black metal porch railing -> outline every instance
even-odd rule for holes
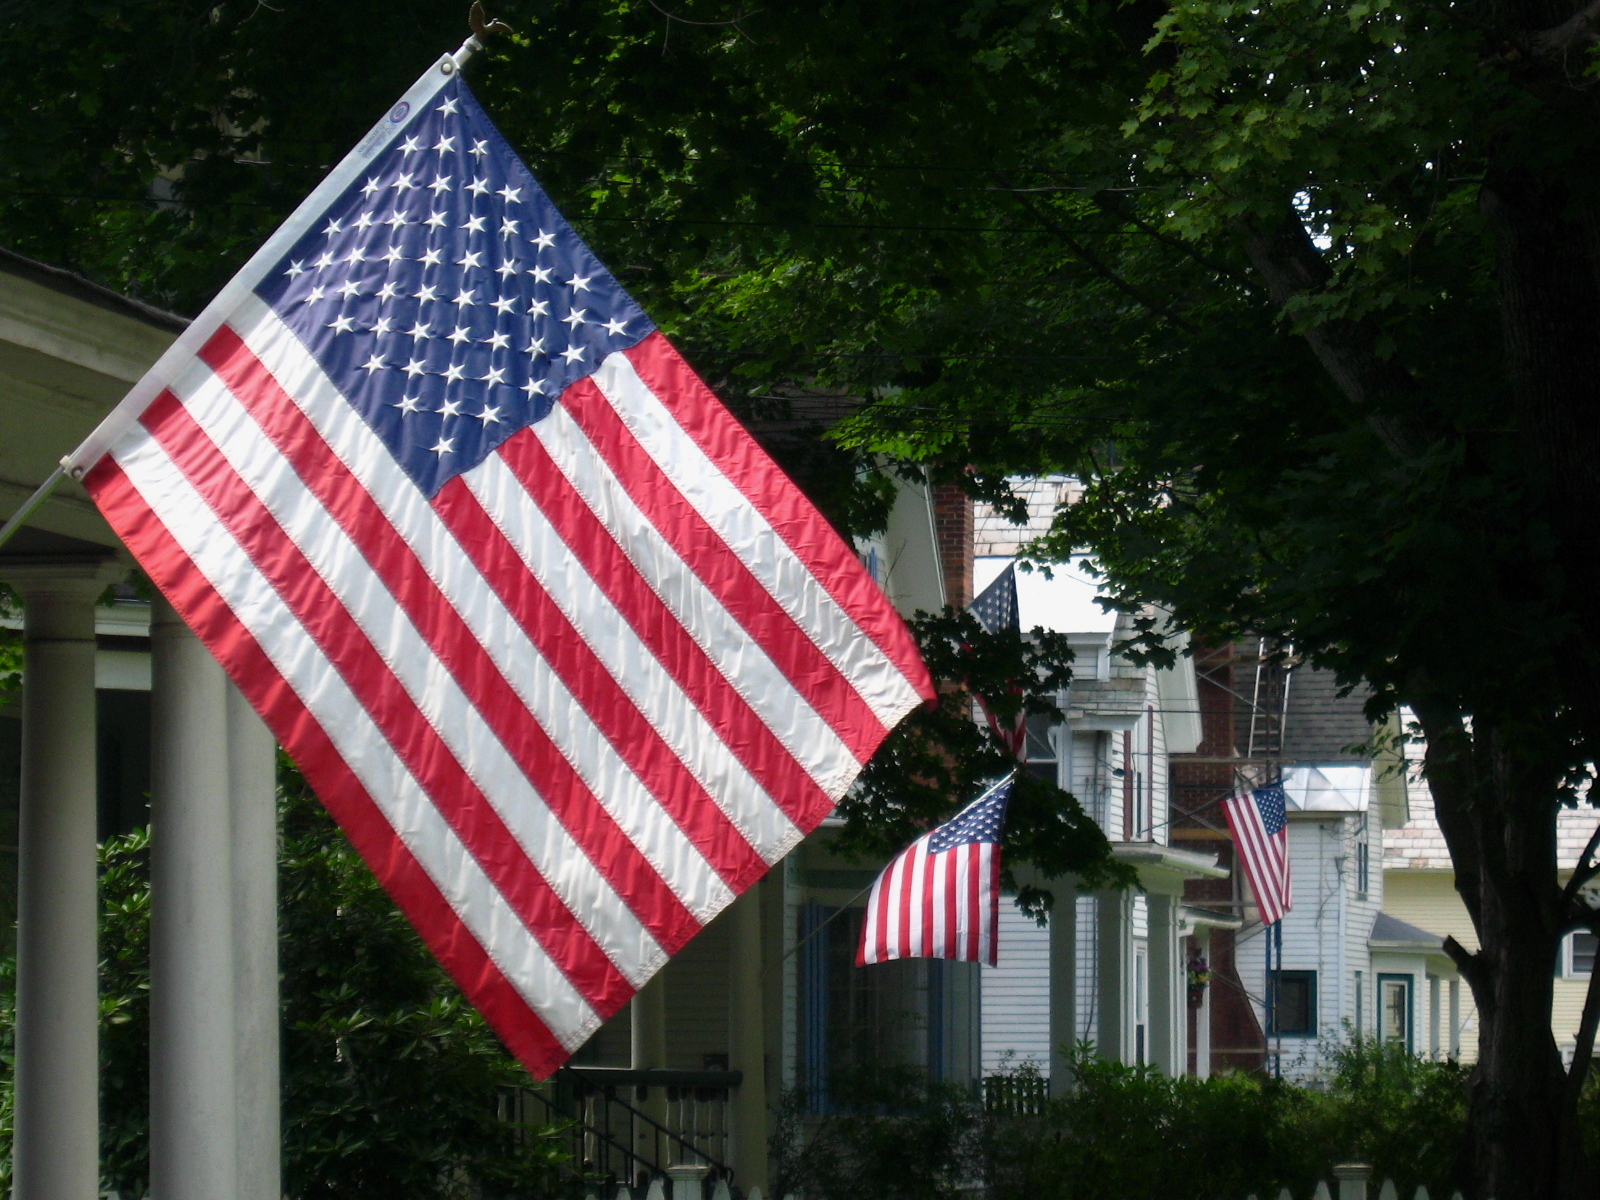
[[[521,1123],[563,1125],[575,1169],[588,1181],[611,1187],[621,1183],[639,1187],[676,1164],[706,1165],[712,1178],[733,1179],[730,1149],[729,1093],[743,1082],[741,1072],[716,1070],[694,1071],[564,1067],[542,1086],[511,1089],[501,1097],[501,1118]],[[665,1090],[666,1123],[659,1122],[636,1106],[647,1102],[654,1087]]]

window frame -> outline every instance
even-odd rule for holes
[[[1317,1038],[1320,1034],[1318,1019],[1319,987],[1318,970],[1291,969],[1279,970],[1274,969],[1268,976],[1269,1011],[1271,1015],[1268,1037]],[[1276,993],[1282,982],[1306,983],[1307,987],[1306,1006],[1306,1024],[1303,1028],[1287,1029],[1281,1027],[1280,1010]]]
[[[1587,979],[1592,975],[1594,961],[1600,958],[1600,939],[1597,939],[1594,955],[1591,959],[1590,970],[1580,970],[1577,963],[1576,939],[1580,936],[1596,937],[1588,929],[1570,930],[1562,939],[1558,959],[1558,975],[1563,978],[1578,979]]]
[[[1384,986],[1389,983],[1403,984],[1406,1000],[1404,1047],[1408,1054],[1414,1054],[1415,1026],[1416,980],[1412,973],[1402,972],[1386,972],[1376,974],[1377,996],[1375,1006],[1377,1022],[1375,1028],[1375,1033],[1380,1044],[1390,1044],[1394,1039],[1385,1039],[1384,1030],[1387,1010]]]

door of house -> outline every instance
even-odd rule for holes
[[[1409,1053],[1412,1049],[1413,1014],[1412,975],[1379,974],[1378,978],[1380,1039],[1385,1043],[1400,1043]]]
[[[1149,1006],[1148,967],[1148,951],[1142,946],[1135,949],[1134,1009],[1135,1025],[1135,1062],[1143,1066],[1147,1060],[1147,1033]]]

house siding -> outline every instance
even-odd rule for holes
[[[1012,896],[1004,898],[1000,912],[998,966],[983,971],[981,1001],[983,1030],[982,1068],[985,1075],[1031,1062],[1047,1073],[1049,1064],[1049,932],[1015,907]]]
[[[1403,921],[1442,936],[1453,936],[1470,951],[1478,948],[1477,936],[1465,907],[1455,890],[1453,873],[1448,871],[1402,871],[1385,871],[1384,912]],[[1476,1062],[1478,1046],[1478,1018],[1469,987],[1462,981],[1458,988],[1458,1040],[1461,1061]],[[1441,1003],[1441,1020],[1449,1022],[1448,989]],[[1446,1034],[1440,1044],[1447,1055],[1452,1044]],[[1557,1014],[1554,1021],[1559,1040],[1561,1023]],[[1581,992],[1586,980],[1579,983],[1578,1006],[1582,1003]],[[1566,981],[1556,980],[1558,992]]]

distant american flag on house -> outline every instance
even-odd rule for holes
[[[1292,908],[1291,875],[1286,816],[1286,796],[1282,785],[1275,785],[1234,795],[1224,802],[1224,810],[1263,923],[1270,926],[1280,920]]]
[[[936,958],[997,964],[1002,832],[1011,785],[1011,777],[994,786],[950,820],[919,838],[890,863],[875,882],[869,897],[856,964],[863,965],[903,958]]]
[[[973,602],[969,610],[987,633],[995,634],[1005,631],[1020,631],[1020,622],[1015,563],[1010,563],[1001,573]],[[1026,756],[1026,713],[1020,710],[1013,720],[1004,723],[981,697],[975,698],[991,730],[1012,755],[1020,760]],[[1014,688],[1015,692],[1020,696],[1021,688]]]

